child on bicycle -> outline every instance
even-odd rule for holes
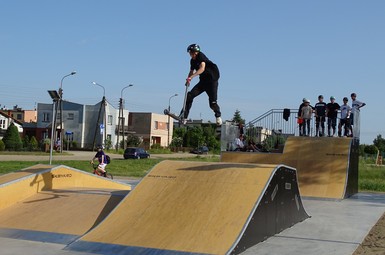
[[[97,169],[96,169],[102,176],[106,177],[106,172],[105,167],[107,166],[107,162],[106,155],[103,150],[103,147],[101,146],[97,146],[97,152],[92,160],[91,159],[91,164],[93,164],[95,159],[98,159],[99,163]]]

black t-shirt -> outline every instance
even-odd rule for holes
[[[198,70],[201,63],[205,61],[206,66],[205,67],[205,71],[201,74],[200,75],[200,79],[203,80],[218,80],[220,76],[218,66],[211,61],[201,52],[199,52],[195,60],[193,59],[190,60],[190,70]]]
[[[324,102],[317,102],[315,105],[315,109],[317,116],[325,116],[326,114],[326,103]]]
[[[326,105],[328,112],[328,116],[326,117],[332,118],[336,118],[338,113],[339,108],[340,110],[340,105],[337,103],[329,103]]]

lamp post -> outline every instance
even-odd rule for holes
[[[77,74],[76,73],[76,71],[72,71],[71,73],[64,76],[61,80],[60,84],[59,93],[58,92],[60,99],[59,98],[60,106],[60,137],[62,143],[63,141],[63,107],[62,99],[63,91],[62,87],[63,81],[64,79],[69,76]],[[60,152],[62,152],[62,150],[63,146],[60,146]]]
[[[51,166],[52,162],[53,143],[54,141],[54,129],[56,129],[55,120],[55,105],[58,101],[61,98],[56,90],[49,90],[48,92],[51,97],[53,101],[53,110],[52,114],[51,131],[50,148],[50,154],[49,163]]]
[[[170,117],[168,114],[168,138],[167,142],[168,140],[167,144],[169,148],[170,142]],[[172,98],[178,96],[178,94],[176,94],[172,95],[169,99],[168,110],[169,113],[170,111],[170,103]]]
[[[104,145],[105,141],[106,134],[105,130],[106,130],[105,124],[106,126],[105,119],[105,111],[106,113],[105,104],[105,90],[104,86],[101,85],[95,82],[93,82],[91,83],[102,88],[103,90],[103,96],[101,104],[101,108],[100,109],[104,108],[102,120],[102,123],[103,127],[99,129],[102,130],[101,139],[101,144]],[[98,122],[99,124],[99,120],[98,118]],[[104,138],[103,140],[103,136],[104,134]],[[100,114],[99,115],[100,117]]]
[[[117,143],[116,150],[118,150],[119,146],[119,138],[120,124],[122,124],[123,145],[123,149],[125,149],[124,136],[124,122],[123,107],[124,109],[123,102],[123,93],[124,89],[128,88],[133,86],[133,84],[130,84],[121,89],[121,96],[119,102],[119,113],[118,122],[117,139]]]

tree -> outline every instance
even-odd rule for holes
[[[377,134],[377,138],[373,140],[373,143],[378,149],[379,150],[382,152],[385,152],[385,139],[383,138],[382,137],[380,133],[378,136]]]
[[[234,114],[232,121],[236,123],[243,124],[245,124],[245,120],[243,119],[242,119],[240,111],[237,109]]]
[[[3,141],[5,145],[5,149],[8,150],[20,151],[22,148],[23,143],[22,143],[18,130],[18,128],[12,123],[8,128],[3,138]]]
[[[373,154],[371,155],[377,154],[378,150],[378,148],[374,145],[368,145],[364,147],[364,152],[368,154]]]

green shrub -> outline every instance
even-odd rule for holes
[[[4,151],[5,149],[5,145],[3,141],[4,140],[0,140],[0,151]]]
[[[12,123],[8,128],[3,138],[3,141],[5,145],[5,149],[7,150],[14,151],[19,151],[22,149],[23,145],[23,144],[18,131],[18,128]]]

